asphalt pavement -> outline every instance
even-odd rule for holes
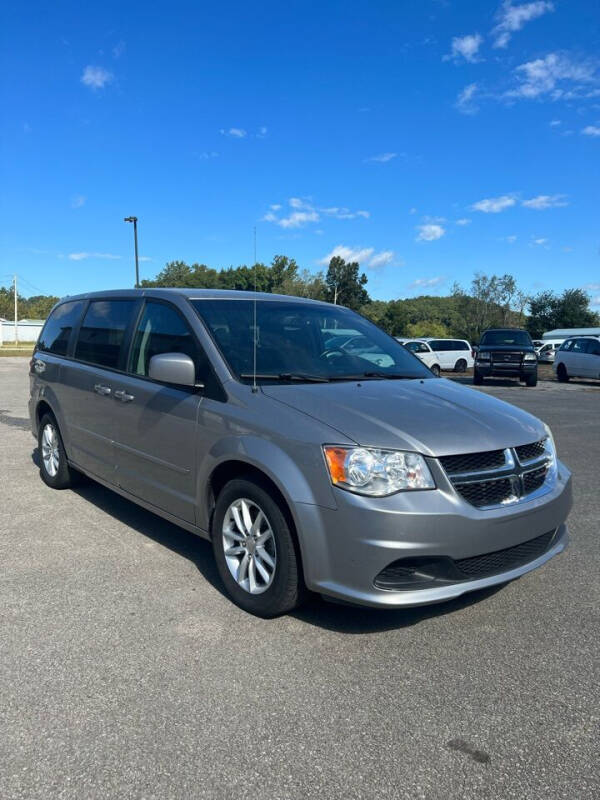
[[[39,478],[27,416],[27,360],[3,358],[0,366],[0,799],[203,798],[294,800],[309,798],[428,798],[508,798],[584,800],[600,797],[599,521],[600,517],[600,387],[591,384],[487,385],[483,389],[538,415],[553,428],[560,456],[574,472],[575,505],[570,518],[571,544],[566,552],[535,572],[505,586],[420,610],[382,611],[334,605],[315,597],[299,612],[269,622],[252,617],[235,607],[222,593],[209,545],[90,481],[74,491],[51,491]]]

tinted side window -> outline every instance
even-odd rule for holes
[[[171,306],[160,303],[150,301],[146,304],[134,336],[134,341],[130,359],[129,371],[137,375],[148,376],[150,360],[153,356],[166,353],[182,353],[189,356],[194,362],[196,366],[197,378],[200,382],[204,381],[206,370],[206,357],[202,354],[194,336],[186,322],[176,309]]]
[[[589,339],[586,343],[586,353],[594,355],[600,355],[600,342],[593,339]]]
[[[573,341],[572,348],[571,348],[573,352],[582,353],[586,352],[586,339],[575,339]]]
[[[440,351],[444,350],[444,342],[440,340],[434,340],[429,342],[430,347],[434,351]]]
[[[79,334],[75,354],[77,359],[109,368],[118,368],[126,329],[130,321],[135,305],[135,300],[93,300],[90,305],[85,315]]]
[[[75,301],[61,304],[52,312],[43,329],[37,345],[38,349],[58,355],[66,355],[72,329],[78,323],[85,301]]]
[[[458,340],[454,342],[453,343],[453,349],[458,350],[470,350],[470,348],[466,341]]]
[[[561,345],[560,350],[565,351],[567,351],[571,349],[573,340],[567,340]]]

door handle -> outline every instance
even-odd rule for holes
[[[114,397],[119,400],[123,402],[130,402],[134,400],[134,395],[129,394],[123,390],[119,390],[114,392]]]
[[[99,384],[94,384],[94,392],[100,395],[107,396],[111,394],[111,387],[105,385]]]
[[[41,360],[37,358],[33,360],[33,367],[35,371],[39,374],[43,373],[45,371],[46,367],[45,363]]]

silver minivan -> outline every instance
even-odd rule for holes
[[[571,473],[557,458],[550,428],[536,418],[493,397],[435,376],[408,350],[363,317],[343,307],[298,298],[231,291],[180,289],[108,291],[66,298],[55,306],[43,329],[31,360],[30,413],[33,433],[38,438],[41,477],[51,488],[68,488],[82,473],[191,532],[211,540],[219,573],[231,598],[247,611],[264,617],[284,613],[299,604],[307,590],[346,602],[389,608],[432,603],[510,580],[536,568],[564,549],[568,537],[566,521],[571,505]]]

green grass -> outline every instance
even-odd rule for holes
[[[4,344],[5,345],[0,346],[0,357],[17,356],[31,358],[33,350],[33,344],[21,347],[16,348],[12,346]]]

